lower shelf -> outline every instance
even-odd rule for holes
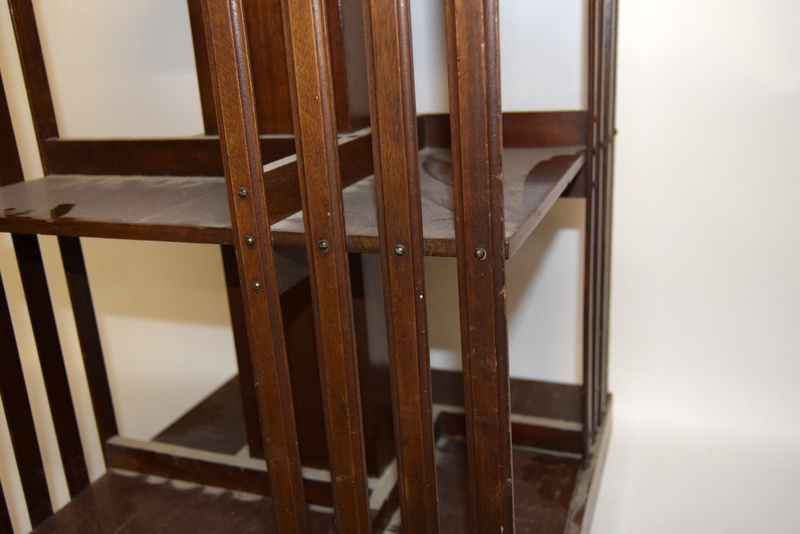
[[[265,461],[247,457],[242,417],[234,415],[241,407],[235,378],[149,442],[136,442],[116,437],[107,443],[112,470],[34,531],[40,533],[72,531],[89,533],[114,532],[216,532],[275,533]],[[513,450],[516,528],[519,533],[570,534],[588,532],[609,434],[609,419],[602,425],[591,461],[585,464],[574,439],[581,431],[575,403],[580,402],[577,386],[512,379]],[[441,534],[468,532],[467,464],[459,390],[460,372],[433,371],[438,488]],[[400,532],[395,470],[390,465],[379,478],[369,478],[375,532]],[[304,468],[307,502],[314,503],[308,510],[313,533],[334,533],[328,472],[320,469]]]

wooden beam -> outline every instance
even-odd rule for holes
[[[308,527],[291,389],[280,308],[279,293],[268,221],[269,217],[263,183],[257,124],[241,0],[208,0],[205,5],[207,25],[211,43],[209,48],[222,150],[235,245],[239,262],[239,278],[245,282],[246,317],[257,393],[274,507],[278,529],[282,532],[307,533]]]
[[[401,0],[367,0],[363,8],[367,40],[367,64],[369,77],[377,217],[389,354],[402,523],[405,533],[438,533],[439,525],[430,371],[425,291],[421,201],[415,97],[409,4]]]
[[[502,173],[502,125],[500,99],[498,0],[447,0],[445,4],[452,145],[453,174],[465,406],[467,431],[467,451],[469,470],[470,525],[473,532],[514,532],[514,521],[506,302]]]
[[[363,435],[354,334],[354,322],[342,207],[340,163],[336,135],[336,117],[325,3],[321,0],[282,0],[298,166],[304,217],[306,246],[315,312],[321,378],[329,453],[334,489],[335,514],[340,532],[354,534],[370,532],[370,523]]]

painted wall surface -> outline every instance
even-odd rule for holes
[[[793,205],[800,196],[800,133],[800,5],[792,0],[676,2],[620,1],[618,117],[612,285],[611,389],[614,393],[615,430],[594,524],[594,533],[798,532],[793,502],[800,489],[800,389],[800,280],[800,211]],[[236,372],[220,258],[217,247],[89,239],[83,241],[122,431],[127,436],[148,438]],[[62,136],[143,136],[194,135],[202,129],[185,1],[36,0]],[[561,200],[509,266],[509,307],[513,374],[575,383],[580,375],[582,201]],[[501,0],[503,104],[506,110],[582,108],[585,4],[579,0]],[[446,78],[439,2],[412,0],[419,112],[446,112]],[[51,466],[58,464],[56,448],[9,237],[0,235],[0,270],[9,296],[29,387],[39,403],[34,407],[44,454]],[[433,258],[426,263],[433,365],[459,366],[454,261]],[[88,396],[55,239],[41,240],[83,436],[94,437]],[[0,64],[28,179],[41,175],[7,10],[0,8]],[[0,479],[6,492],[20,491],[10,455],[0,453]],[[102,474],[102,460],[93,439],[85,439],[93,477]],[[66,490],[59,468],[49,468],[57,502],[65,502]],[[20,504],[12,510],[16,524],[25,528],[25,511]],[[5,424],[0,420],[0,450],[9,450]]]

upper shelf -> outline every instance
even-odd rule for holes
[[[231,243],[232,235],[226,195],[225,179],[218,177],[166,177],[51,175],[45,178],[12,184],[0,188],[0,231],[37,234],[210,243]]]
[[[584,165],[584,147],[548,147],[544,148],[503,148],[503,177],[505,224],[505,256],[510,259]],[[442,148],[423,148],[419,154],[420,182],[422,197],[423,235],[426,256],[456,256],[453,201],[451,150]],[[342,189],[348,252],[379,253],[378,232],[373,175]],[[272,225],[273,241],[276,246],[305,247],[302,211]]]
[[[233,243],[224,178],[211,176],[168,177],[55,174],[43,178],[0,187],[0,232],[209,243]],[[505,224],[505,256],[511,257],[583,167],[585,159],[584,151],[585,111],[504,114],[503,149]],[[452,167],[449,148],[449,121],[446,115],[420,116],[419,127],[421,149],[419,154],[425,254],[437,256],[456,256],[452,191]],[[366,131],[341,136],[339,144],[348,251],[362,253],[377,253],[379,249],[373,177],[371,135]],[[296,160],[292,155],[266,165],[264,180],[274,244],[278,247],[303,248],[305,243]],[[265,146],[265,154],[281,154],[278,150]]]

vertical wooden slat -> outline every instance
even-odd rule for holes
[[[410,533],[436,533],[439,527],[432,411],[431,385],[424,278],[422,224],[414,86],[409,4],[403,0],[366,0],[364,9],[371,108],[371,115],[381,262],[388,338],[395,433],[403,530]]]
[[[103,445],[110,438],[118,433],[112,397],[105,365],[102,347],[95,314],[87,272],[79,238],[60,236],[58,240],[82,354],[99,437]]]
[[[219,133],[216,120],[216,114],[214,102],[213,83],[211,76],[211,68],[209,61],[207,37],[205,31],[205,23],[203,16],[202,0],[187,0],[193,44],[195,62],[204,128],[206,135],[215,135]]]
[[[603,228],[603,253],[601,259],[603,273],[601,278],[602,290],[602,320],[600,325],[601,337],[600,349],[601,353],[600,392],[599,396],[601,423],[605,415],[608,399],[609,324],[610,318],[610,296],[613,190],[613,172],[614,158],[616,75],[617,10],[618,4],[617,0],[606,0],[605,18],[606,36],[604,45],[606,57],[606,77],[604,126],[603,133],[605,141],[604,195]]]
[[[308,527],[290,381],[284,340],[279,298],[262,176],[261,157],[241,0],[207,0],[205,14],[211,46],[209,50],[224,164],[240,274],[248,288],[244,293],[247,305],[245,309],[265,447],[277,525],[280,532],[308,532]]]
[[[34,527],[51,515],[53,511],[48,491],[47,482],[37,439],[36,432],[17,345],[2,279],[0,277],[0,392],[16,461],[31,523]]]
[[[508,351],[506,313],[506,293],[503,248],[502,136],[499,74],[498,0],[446,0],[446,17],[455,215],[463,361],[471,524],[472,531],[478,533],[512,533],[514,528]]]
[[[265,458],[256,397],[242,293],[235,250],[232,245],[221,245],[220,249],[226,281],[226,287],[238,368],[244,420],[249,452],[251,457]],[[205,134],[210,135],[219,134],[216,115],[213,86],[202,0],[187,0],[192,32],[196,66]]]
[[[596,294],[595,260],[596,254],[596,215],[597,211],[596,186],[597,164],[597,115],[598,111],[597,98],[597,48],[596,44],[597,28],[597,4],[600,0],[590,0],[588,12],[587,91],[588,138],[587,145],[587,180],[585,208],[584,287],[583,365],[584,415],[583,419],[584,435],[584,461],[588,466],[595,434],[595,384],[596,364],[595,360]]]
[[[245,428],[250,457],[265,458],[258,411],[258,402],[255,391],[253,369],[248,338],[245,304],[243,299],[235,248],[229,245],[220,246],[222,256],[235,349],[236,353]]]
[[[73,497],[89,485],[89,479],[81,442],[64,361],[37,236],[33,235],[12,234],[12,239],[17,257],[22,285],[26,300],[47,394],[69,492]]]
[[[354,325],[341,193],[341,178],[337,145],[335,108],[325,5],[322,0],[282,0],[291,94],[309,269],[314,306],[320,368],[336,520],[340,532],[354,534],[370,532],[370,519],[354,334]]]
[[[49,173],[49,164],[45,155],[44,141],[49,138],[58,137],[58,129],[43,56],[34,14],[32,0],[8,0],[24,77],[40,153],[42,157],[45,174]]]

